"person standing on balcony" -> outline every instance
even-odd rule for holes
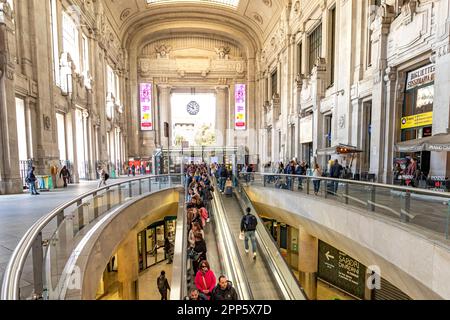
[[[31,195],[39,195],[39,194],[36,190],[36,183],[37,179],[34,173],[35,167],[32,167],[29,171],[26,178],[26,182],[28,183]]]
[[[100,180],[98,186],[99,189],[102,185],[107,186],[106,182],[109,178],[109,174],[107,174],[105,170],[100,168],[99,169]]]
[[[66,166],[64,166],[60,172],[60,180],[62,177],[64,184],[64,188],[67,188],[69,179],[70,179],[70,173]]]
[[[341,175],[343,168],[339,163],[340,162],[336,159],[333,166],[331,167],[330,172],[330,177],[334,178],[335,179],[339,179]],[[334,181],[332,182],[333,186],[333,191],[335,195],[337,194],[339,183],[338,181]]]
[[[320,190],[320,188],[321,180],[318,178],[322,176],[322,172],[320,168],[319,164],[316,163],[314,167],[313,174],[314,194],[317,196]]]

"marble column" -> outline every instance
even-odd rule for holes
[[[15,70],[15,45],[14,26],[11,9],[8,3],[4,3],[0,2],[0,194],[9,194],[22,192],[22,184],[19,173],[19,158],[16,115],[14,74]]]
[[[446,133],[450,133],[450,75],[449,71],[450,65],[450,5],[449,1],[439,1],[437,4],[437,15],[436,22],[437,28],[436,32],[438,41],[434,46],[436,71],[435,76],[435,89],[433,109],[434,114],[433,119],[433,135]],[[432,176],[450,176],[450,152],[431,152],[431,170],[430,172]]]
[[[226,146],[227,116],[228,103],[227,99],[228,93],[228,86],[217,86],[216,89],[216,146]]]
[[[137,295],[136,297],[137,292],[135,284],[138,279],[139,266],[138,263],[137,240],[137,236],[135,232],[130,232],[126,239],[122,242],[117,252],[117,265],[118,271],[119,291],[119,295],[122,300],[137,300]]]
[[[160,132],[160,144],[162,148],[168,148],[171,144],[171,114],[171,91],[172,87],[167,85],[159,85],[158,87],[160,94],[159,98]],[[167,122],[169,125],[169,131],[168,137],[165,137],[165,126],[163,125]]]
[[[312,236],[307,232],[303,226],[299,226],[299,257],[298,261],[299,279],[300,283],[305,291],[307,297],[311,300],[317,300],[317,283],[318,261],[318,239]]]

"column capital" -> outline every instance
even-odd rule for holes
[[[158,89],[162,91],[166,91],[166,92],[170,93],[173,88],[174,87],[168,84],[157,84]]]
[[[216,92],[219,93],[219,92],[227,90],[230,87],[227,85],[219,85],[215,87]]]

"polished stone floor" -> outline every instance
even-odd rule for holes
[[[2,280],[4,272],[7,266],[9,259],[21,238],[30,227],[40,218],[58,206],[84,193],[97,188],[98,181],[83,181],[79,184],[74,184],[70,185],[65,189],[57,189],[47,192],[41,192],[40,195],[33,196],[28,193],[13,195],[4,195],[0,196],[0,279]],[[124,177],[108,181],[109,184],[124,181],[130,178]],[[22,277],[22,286],[27,286],[27,280],[31,281],[31,277]]]

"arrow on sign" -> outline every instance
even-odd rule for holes
[[[330,252],[328,251],[325,256],[326,256],[326,257],[329,262],[330,259],[334,259],[334,256],[330,255]]]

